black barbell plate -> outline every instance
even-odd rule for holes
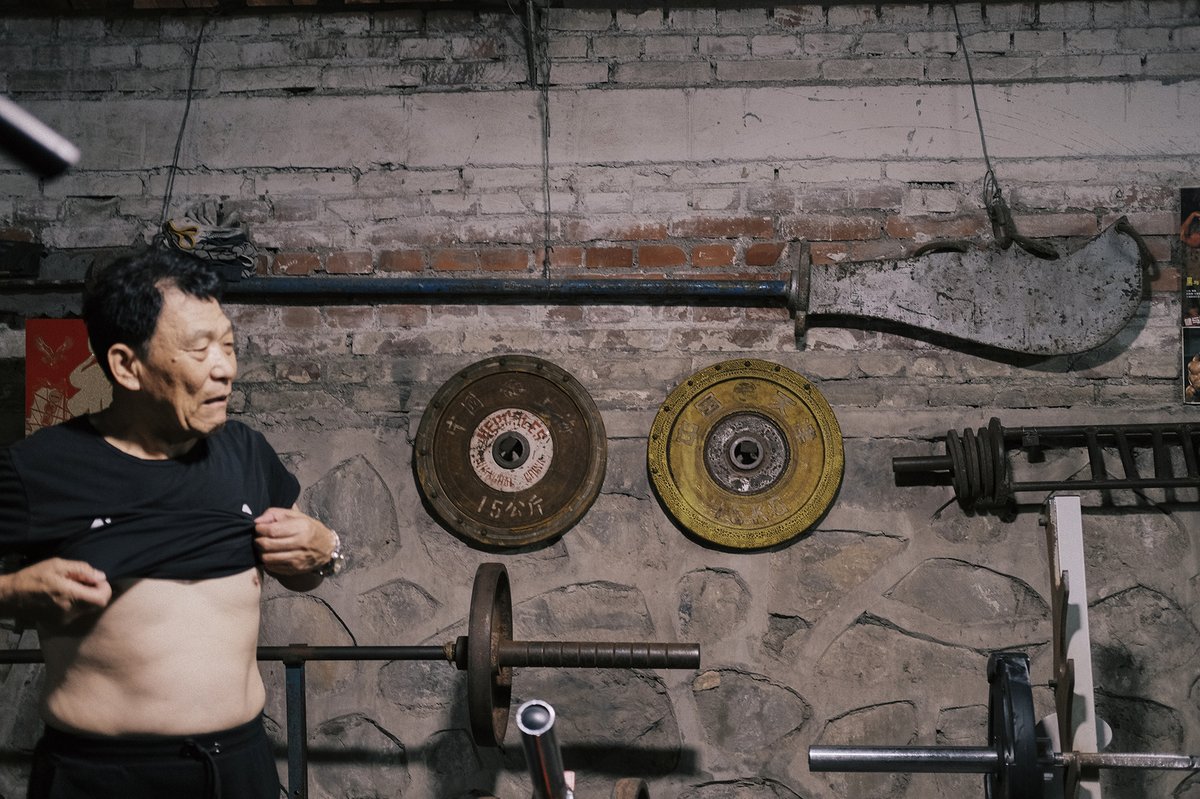
[[[1038,761],[1036,725],[1029,671],[1029,657],[1023,653],[992,653],[988,662],[989,695],[988,714],[988,744],[997,750],[1000,762],[997,772],[985,776],[985,796],[989,799],[1042,799],[1044,786],[1044,771]]]
[[[948,430],[946,436],[946,450],[951,460],[951,467],[950,471],[955,495],[961,507],[965,509],[969,508],[970,500],[966,484],[965,463],[965,456],[961,440],[957,432],[953,430]]]

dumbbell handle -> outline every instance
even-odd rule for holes
[[[700,663],[700,649],[697,643],[670,644],[653,642],[631,643],[596,642],[500,641],[497,648],[497,659],[501,667],[646,668],[689,669],[698,668]]]

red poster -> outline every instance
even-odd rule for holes
[[[111,400],[111,388],[90,350],[83,321],[76,319],[29,319],[26,324],[26,434],[82,414],[99,410]]]

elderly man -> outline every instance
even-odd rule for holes
[[[294,590],[308,590],[342,561],[337,533],[294,507],[300,486],[261,435],[226,417],[237,366],[232,325],[219,303],[220,280],[207,266],[187,255],[156,250],[116,262],[86,289],[83,308],[93,350],[113,387],[113,402],[101,411],[43,430],[0,453],[0,553],[20,553],[28,566],[0,577],[0,614],[36,622],[46,664],[42,712],[46,727],[35,753],[29,798],[58,797],[182,799],[203,796],[278,799],[280,783],[261,719],[266,694],[255,657],[263,570]]]

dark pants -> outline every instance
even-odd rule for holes
[[[260,718],[248,723],[226,731],[188,736],[101,737],[68,733],[48,726],[36,746],[27,799],[280,799],[280,785],[271,746]]]

